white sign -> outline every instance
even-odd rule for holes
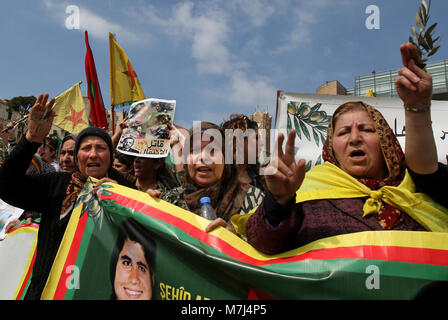
[[[297,133],[295,144],[296,146],[296,160],[303,158],[306,160],[308,168],[323,162],[321,155],[324,142],[326,138],[326,129],[333,113],[341,104],[350,101],[362,101],[380,111],[394,132],[404,152],[405,149],[405,114],[402,101],[398,98],[372,97],[349,96],[333,95],[322,95],[291,93],[279,91],[277,100],[276,127],[279,133],[283,133],[286,137],[290,129],[296,129]],[[438,152],[438,160],[443,163],[447,163],[448,147],[448,101],[437,101],[433,100],[431,106],[432,125]]]

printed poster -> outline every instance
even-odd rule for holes
[[[169,136],[170,128],[173,124],[176,102],[175,100],[167,100],[150,98],[136,102],[131,105],[126,123],[129,127],[124,129],[116,150],[122,153],[133,156],[156,158],[162,158],[168,155],[170,148],[170,140]]]
[[[280,90],[278,93],[275,126],[277,133],[283,133],[286,137],[292,129],[296,129],[295,151],[297,160],[305,158],[308,170],[315,166],[323,163],[322,154],[322,148],[327,137],[327,129],[333,113],[337,107],[348,101],[362,101],[380,111],[395,134],[404,152],[405,150],[405,139],[406,133],[403,103],[400,98],[347,96],[337,95],[321,95],[286,92]],[[431,112],[433,131],[438,153],[438,162],[447,163],[448,158],[448,125],[446,119],[448,119],[448,101],[432,101],[431,102]]]

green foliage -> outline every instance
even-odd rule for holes
[[[34,96],[19,96],[11,99],[7,102],[8,110],[8,112],[12,112],[14,111],[18,112],[23,115],[28,113],[30,109],[34,104],[37,98]]]
[[[440,47],[440,36],[434,38],[435,28],[437,26],[437,22],[428,27],[427,26],[429,19],[429,13],[431,2],[431,0],[428,1],[428,3],[424,0],[422,0],[422,3],[416,15],[416,25],[419,31],[413,26],[411,26],[412,36],[409,37],[409,42],[413,43],[419,52],[422,58],[422,63],[426,62],[430,56],[434,55],[438,51]]]
[[[310,142],[312,137],[317,147],[323,146],[326,140],[328,127],[331,117],[324,111],[319,110],[322,105],[321,103],[317,103],[312,107],[306,102],[299,103],[295,101],[290,101],[287,107],[287,130],[288,134],[292,130],[293,126],[296,131],[296,134],[299,140],[302,140],[302,136]],[[312,166],[312,162],[310,159],[306,164],[307,172]],[[316,161],[315,165],[318,165],[322,163],[322,159],[320,155]],[[293,117],[292,122],[290,117]]]

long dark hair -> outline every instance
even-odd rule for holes
[[[133,219],[127,219],[120,224],[118,228],[118,235],[116,243],[111,256],[110,265],[110,280],[112,287],[112,291],[111,300],[116,300],[116,295],[114,287],[115,276],[116,274],[116,267],[119,259],[119,255],[123,248],[126,239],[139,243],[142,247],[144,251],[144,255],[151,273],[151,284],[153,289],[155,286],[155,269],[156,263],[155,259],[156,255],[156,243],[152,237],[149,234],[146,228]]]
[[[220,190],[220,194],[219,198],[226,193],[233,184],[232,182],[237,178],[237,168],[232,164],[224,164],[224,170],[222,176],[220,180],[222,188]],[[204,131],[209,129],[213,129],[218,130],[221,135],[222,146],[223,162],[224,160],[225,150],[224,135],[223,131],[220,127],[213,123],[209,122],[201,122],[200,125],[201,136]],[[193,153],[193,133],[195,126],[189,130],[189,153]],[[185,175],[184,178],[185,182],[188,183],[196,184],[190,176],[189,177],[187,165],[185,163],[184,168]]]

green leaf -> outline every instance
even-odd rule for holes
[[[294,125],[296,130],[296,134],[300,140],[302,139],[301,134],[300,126],[298,122],[297,117],[294,117]]]
[[[320,154],[315,164],[316,166],[321,164],[322,162],[322,158]]]
[[[300,126],[305,136],[308,140],[309,141],[311,141],[310,133],[309,133],[308,129],[303,121],[299,120]]]
[[[291,121],[289,117],[289,115],[287,115],[287,131],[288,135],[290,131],[291,131],[292,127]]]
[[[320,134],[321,139],[322,143],[322,146],[325,146],[326,138],[327,137],[322,134]]]
[[[319,136],[316,130],[313,128],[313,137],[315,142],[317,146],[318,148],[319,146]]]
[[[421,22],[422,20],[424,27],[426,24],[427,20],[427,16],[423,7],[420,7],[419,10],[419,17],[421,18]]]
[[[422,0],[422,7],[423,7],[426,14],[426,17],[429,11],[428,5],[425,0]]]
[[[414,26],[411,26],[411,30],[413,35],[417,42],[418,39],[418,36],[416,30]],[[413,41],[410,42],[414,43]]]
[[[321,131],[326,132],[328,131],[328,126],[324,126],[319,125],[315,126],[316,129]]]
[[[431,34],[434,30],[438,23],[437,22],[432,25],[427,29],[427,33]]]
[[[321,103],[318,103],[316,104],[311,108],[310,113],[314,112],[315,111],[319,110],[322,105]]]
[[[416,21],[417,27],[418,27],[420,32],[424,31],[423,30],[422,22],[420,17],[418,12],[416,15]]]
[[[332,116],[328,115],[327,116],[324,120],[320,121],[320,124],[326,124],[330,122]]]
[[[312,160],[309,160],[306,164],[306,171],[309,171],[312,167]]]
[[[431,36],[427,31],[425,34],[425,38],[427,43],[430,48],[434,47],[433,46],[433,42]]]
[[[419,44],[427,51],[431,50],[430,49],[430,48],[426,41],[424,37],[424,34],[420,34],[418,41]]]
[[[441,46],[436,46],[438,47],[434,47],[428,54],[428,57],[431,56],[437,52],[440,47]]]

